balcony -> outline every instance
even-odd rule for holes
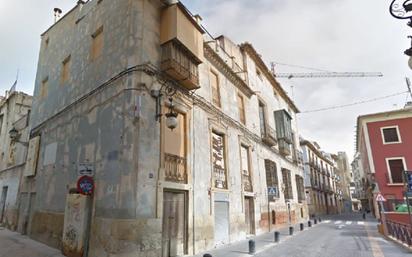
[[[201,62],[177,40],[172,40],[162,45],[162,53],[161,70],[166,73],[171,77],[176,80],[184,87],[189,90],[197,89],[200,87],[199,84],[198,66]]]
[[[243,174],[243,185],[244,191],[249,192],[253,192],[253,185],[252,187],[251,177],[249,175]]]
[[[165,153],[165,180],[168,181],[177,183],[186,184],[187,182],[186,160],[185,158],[178,156],[170,154]]]
[[[271,127],[267,124],[266,123],[264,130],[262,131],[261,132],[262,141],[268,145],[271,146],[275,146],[277,142],[276,135],[276,131]]]
[[[279,142],[279,150],[280,154],[284,155],[282,156],[287,156],[291,154],[291,149],[290,145],[286,140],[282,139],[280,139]]]
[[[214,184],[215,188],[223,189],[227,189],[226,171],[220,167],[216,166],[213,167],[214,180]]]

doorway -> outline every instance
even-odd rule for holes
[[[163,247],[162,245],[163,252],[162,257],[172,257],[179,256],[187,254],[187,217],[186,194],[185,192],[177,191],[165,191],[163,195],[163,232],[162,237]]]
[[[214,216],[215,226],[214,230],[215,246],[217,246],[225,244],[229,242],[229,203],[225,201],[215,201],[214,204],[215,207],[214,212]]]
[[[245,207],[245,219],[246,229],[246,233],[250,235],[254,234],[254,209],[253,198],[251,197],[245,197],[244,201]]]
[[[6,204],[7,195],[8,187],[6,186],[4,187],[3,187],[1,196],[0,205],[0,223],[3,223],[4,221],[4,216]]]

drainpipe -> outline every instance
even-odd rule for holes
[[[195,185],[195,163],[196,157],[195,159],[196,153],[196,147],[195,130],[195,126],[194,119],[195,115],[194,114],[196,105],[193,106],[192,117],[192,122],[191,120],[192,125],[192,129],[193,147],[193,151],[192,170],[192,202],[193,200],[192,208],[192,212],[193,232],[193,256],[195,253],[195,228],[195,210],[194,206],[195,202],[195,189],[194,191]]]

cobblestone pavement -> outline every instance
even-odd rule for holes
[[[0,227],[0,257],[64,257],[59,250],[51,248],[45,245],[30,239],[17,233],[4,229]]]

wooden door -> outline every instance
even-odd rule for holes
[[[253,199],[249,197],[245,197],[245,202],[244,200],[245,206],[245,215],[246,233],[249,234],[254,234],[254,212]]]
[[[0,205],[0,223],[3,223],[4,221],[5,208],[6,204],[7,195],[8,187],[6,186],[7,187],[3,187],[1,196]]]
[[[170,257],[179,256],[187,254],[186,225],[186,198],[184,192],[164,192],[163,201],[163,233],[162,237],[163,245],[163,257]]]

